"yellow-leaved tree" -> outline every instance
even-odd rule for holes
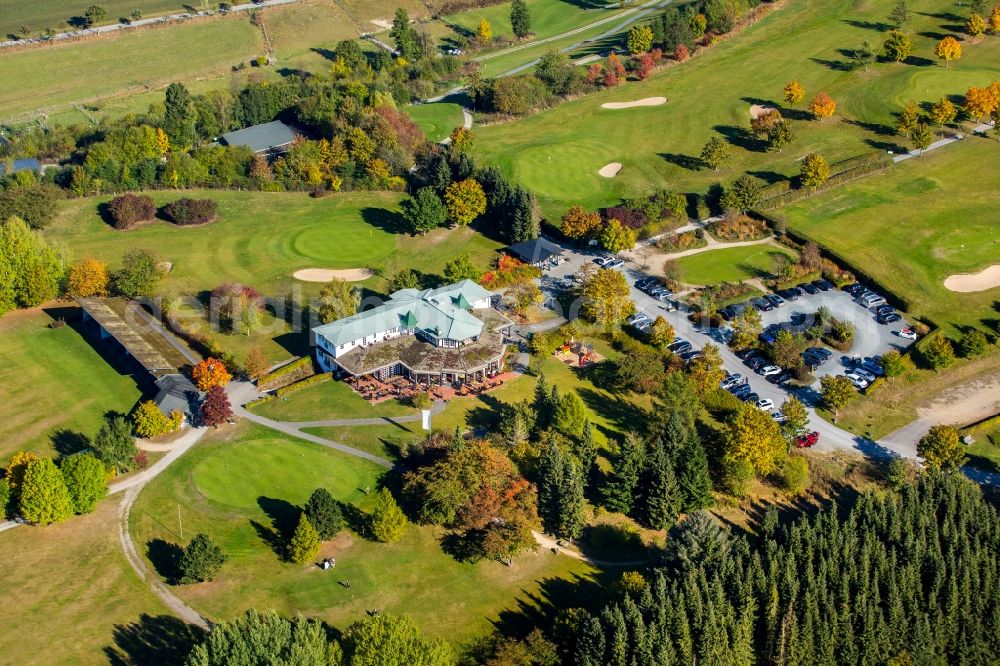
[[[768,413],[751,405],[744,405],[726,426],[725,437],[725,457],[750,464],[758,474],[768,474],[774,471],[787,454],[787,445],[781,434],[779,426]]]
[[[805,93],[804,87],[796,80],[792,80],[783,88],[784,100],[790,104],[798,104],[804,99]]]
[[[486,197],[481,185],[474,179],[470,178],[462,181],[451,183],[445,190],[444,199],[450,218],[456,223],[464,226],[469,224],[486,210]]]
[[[67,295],[74,298],[79,298],[95,296],[108,296],[109,274],[107,262],[92,258],[86,258],[70,267],[67,278]]]
[[[963,51],[961,45],[953,36],[946,36],[938,42],[935,48],[935,53],[938,58],[944,60],[947,68],[951,61],[960,59]]]

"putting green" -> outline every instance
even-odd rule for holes
[[[358,229],[351,233],[341,233],[332,220],[321,218],[291,232],[287,242],[292,252],[301,256],[316,260],[326,266],[351,266],[380,261],[390,254],[394,246],[393,236],[383,230],[372,227]]]
[[[609,146],[597,141],[576,140],[566,142],[531,146],[515,153],[510,160],[516,182],[532,182],[532,188],[537,194],[554,199],[571,200],[587,196],[595,190],[606,186],[597,171],[610,162],[618,161],[624,163],[620,152]]]

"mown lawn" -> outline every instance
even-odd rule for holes
[[[172,616],[130,567],[121,551],[117,523],[119,499],[107,499],[100,503],[94,513],[73,518],[61,524],[42,528],[23,527],[1,533],[4,566],[0,568],[0,583],[5,591],[5,600],[0,610],[4,631],[0,633],[0,649],[5,663],[28,666],[58,664],[86,666],[111,663],[172,663],[164,652],[144,648],[158,645],[166,648],[184,650],[184,645],[171,642],[179,633],[184,634],[183,623]]]
[[[983,39],[975,44],[966,43],[963,58],[947,69],[934,61],[933,44],[957,22],[940,14],[953,10],[931,0],[909,2],[916,59],[906,64],[877,63],[867,71],[845,71],[843,50],[857,48],[865,39],[879,46],[886,36],[875,27],[891,11],[893,0],[873,0],[860,4],[847,0],[790,0],[753,27],[679,66],[672,66],[642,82],[632,82],[560,106],[525,119],[477,128],[476,154],[481,162],[500,165],[505,173],[537,194],[544,214],[553,220],[575,203],[592,208],[613,204],[624,196],[645,194],[662,187],[683,191],[704,191],[716,181],[729,182],[745,170],[765,180],[798,173],[800,157],[815,150],[833,162],[876,149],[896,148],[906,140],[894,134],[895,114],[911,97],[920,103],[935,101],[943,95],[962,95],[969,85],[986,85],[997,76],[995,64],[1000,58],[1000,39]],[[749,107],[758,102],[782,105],[782,86],[796,78],[806,87],[807,100],[820,91],[828,91],[839,105],[836,117],[822,121],[803,120],[803,108],[785,109],[797,139],[781,152],[764,152],[742,134],[749,125]],[[728,136],[735,145],[733,165],[719,172],[693,167],[706,141],[714,135]],[[621,110],[601,109],[604,102],[633,100],[662,95],[668,99],[665,105]],[[625,165],[617,178],[601,178],[597,172],[603,165],[617,161]]]
[[[335,556],[337,567],[328,573],[311,564],[301,566],[282,562],[265,539],[276,522],[283,529],[289,521],[297,520],[297,509],[317,486],[326,486],[335,497],[364,511],[371,509],[375,490],[383,470],[368,462],[304,442],[283,438],[268,431],[248,426],[238,426],[201,443],[146,487],[133,510],[131,530],[141,550],[160,539],[170,544],[183,543],[197,532],[205,532],[220,544],[230,558],[214,583],[174,588],[179,595],[212,618],[232,617],[248,607],[273,608],[286,615],[302,614],[323,619],[341,630],[373,608],[411,615],[424,632],[461,644],[489,630],[493,621],[515,621],[518,615],[550,600],[554,589],[565,589],[571,581],[591,581],[597,572],[586,564],[546,552],[524,554],[509,568],[495,562],[461,563],[443,552],[440,540],[444,533],[436,528],[411,526],[399,543],[377,544],[346,530],[324,546],[321,556]],[[178,536],[178,505],[183,522],[185,538]],[[339,583],[350,580],[350,590]]]
[[[61,32],[70,28],[66,23],[74,17],[82,17],[87,8],[93,3],[82,0],[32,0],[28,2],[21,0],[0,0],[0,38],[6,39],[9,33],[19,33],[22,25],[28,27],[32,37],[49,27]],[[107,17],[101,24],[117,23],[120,17],[128,17],[133,10],[138,9],[147,17],[159,14],[180,13],[185,12],[184,5],[188,4],[198,9],[210,9],[218,6],[206,0],[196,0],[186,3],[181,0],[102,0],[100,4],[107,12]]]
[[[343,381],[330,380],[302,389],[284,397],[280,397],[254,408],[254,412],[266,417],[282,421],[304,421],[388,417],[399,416],[418,413],[416,409],[397,400],[389,400],[373,405],[364,399]]]
[[[263,52],[263,40],[260,30],[251,25],[246,15],[241,13],[225,17],[145,29],[68,44],[21,50],[14,50],[0,54],[0,68],[4,73],[4,84],[0,89],[0,118],[6,118],[33,111],[116,94],[192,75],[225,68]]]
[[[777,212],[791,227],[842,256],[907,301],[911,313],[943,327],[949,335],[957,338],[960,328],[999,318],[994,306],[1000,299],[1000,287],[973,293],[957,293],[944,288],[943,279],[955,273],[976,273],[1000,261],[1000,228],[996,223],[996,212],[1000,206],[1000,189],[988,185],[984,175],[1000,169],[1000,152],[995,141],[969,137],[963,141],[906,161],[883,174],[865,179],[793,205]]]
[[[463,125],[463,114],[459,105],[451,103],[433,103],[406,106],[404,110],[424,133],[429,141],[438,142],[449,136],[454,129]]]
[[[57,305],[46,312],[38,310],[12,312],[0,318],[0,384],[3,388],[0,403],[0,467],[19,449],[33,450],[42,455],[51,455],[56,451],[74,447],[80,435],[93,436],[107,411],[129,412],[141,395],[135,379],[116,370],[70,325],[55,329],[47,327],[56,318],[62,316],[70,320],[78,318],[79,308]]]
[[[715,249],[681,258],[677,260],[680,271],[680,280],[688,284],[705,285],[739,281],[754,278],[769,278],[772,274],[777,258],[782,256],[794,259],[791,252],[769,244]]]

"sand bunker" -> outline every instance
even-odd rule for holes
[[[667,101],[665,97],[650,97],[630,102],[610,102],[602,104],[602,108],[609,109],[625,109],[635,107],[655,106],[664,104]]]
[[[770,111],[774,110],[775,107],[768,106],[755,104],[750,107],[750,118],[755,119],[761,116]]]
[[[983,291],[997,287],[1000,287],[1000,264],[995,264],[976,274],[958,274],[952,275],[944,280],[944,286],[951,291],[966,293]]]
[[[335,278],[347,281],[361,281],[373,276],[375,272],[370,269],[364,268],[342,269],[338,270],[330,269],[309,268],[296,271],[292,276],[296,279],[308,282],[328,282]]]
[[[622,164],[617,162],[613,162],[606,165],[599,170],[599,175],[603,177],[610,178],[615,177],[622,168]]]

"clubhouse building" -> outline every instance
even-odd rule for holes
[[[311,329],[311,344],[315,349],[317,362],[322,369],[351,377],[370,377],[381,382],[398,375],[427,386],[479,381],[501,372],[506,345],[513,323],[494,307],[496,296],[470,279],[436,289],[403,289],[394,293],[381,306]]]

